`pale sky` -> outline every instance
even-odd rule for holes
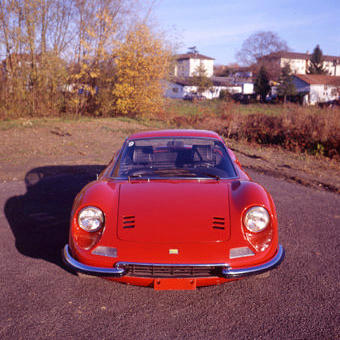
[[[215,58],[215,64],[225,64],[236,62],[235,54],[240,50],[244,40],[257,31],[272,31],[276,33],[287,42],[292,51],[299,52],[312,52],[315,46],[319,44],[324,54],[340,56],[340,0],[223,0],[157,0],[153,12],[154,19],[162,29],[166,31],[180,43],[179,53],[185,53],[188,47],[196,46],[200,53]]]

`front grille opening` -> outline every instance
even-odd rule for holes
[[[212,226],[213,229],[217,229],[224,230],[225,228],[225,218],[221,217],[213,217]]]
[[[124,229],[135,228],[135,216],[123,216],[123,227]]]
[[[210,266],[173,266],[169,265],[165,266],[157,265],[151,265],[129,264],[125,264],[121,266],[127,271],[127,276],[142,277],[167,278],[181,278],[204,277],[221,276],[222,267]]]

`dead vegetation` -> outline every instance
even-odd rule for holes
[[[280,114],[271,115],[258,112],[258,113],[245,114],[240,112],[239,105],[231,103],[226,103],[222,111],[216,114],[210,112],[198,115],[179,115],[172,118],[174,124],[178,127],[184,127],[191,126],[197,128],[204,128],[213,130],[226,137],[237,141],[241,140],[262,145],[271,145],[278,146],[293,152],[324,156],[336,160],[340,160],[340,108],[317,108],[303,107],[296,105],[289,105],[283,106]]]

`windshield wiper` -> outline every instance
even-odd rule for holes
[[[152,174],[153,176],[153,173],[149,171],[145,170],[143,171],[136,171],[136,173],[134,174],[128,175],[128,179],[131,180],[129,179],[142,178],[149,178]]]
[[[215,180],[220,180],[220,176],[204,171],[199,171],[191,169],[156,169],[158,170],[154,170],[151,174],[149,171],[140,171],[128,176],[128,180],[139,178],[148,178],[153,175],[160,176],[160,177],[173,176],[181,176],[185,177],[198,176],[202,176],[217,179]]]
[[[199,172],[196,174],[212,178],[215,178],[216,180],[220,180],[220,176],[206,172]]]
[[[159,169],[155,171],[156,174],[162,176],[170,175],[174,176],[178,175],[181,176],[186,175],[193,174],[193,172],[187,169],[183,169],[176,168],[172,169]]]
[[[133,178],[142,178],[143,175],[142,174],[139,174],[135,175],[130,175],[129,174],[128,179]]]

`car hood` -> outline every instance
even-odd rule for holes
[[[140,181],[120,184],[119,198],[117,235],[120,240],[147,243],[167,243],[198,242],[202,243],[211,242],[223,242],[229,238],[229,216],[228,193],[228,185],[214,180],[206,180],[199,182],[162,182],[158,181],[144,182]]]

